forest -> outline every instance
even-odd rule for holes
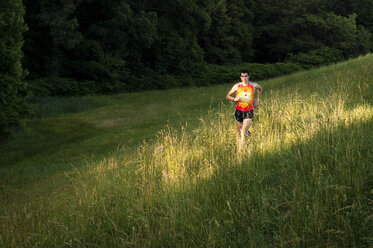
[[[373,1],[369,0],[212,0],[201,1],[193,0],[25,0],[2,0],[0,4],[1,11],[0,20],[0,100],[0,136],[5,137],[19,126],[21,120],[31,111],[26,96],[65,96],[95,94],[110,94],[125,92],[227,83],[227,74],[237,74],[236,69],[243,66],[257,68],[252,72],[258,74],[255,80],[293,71],[333,63],[366,54],[373,50]]]

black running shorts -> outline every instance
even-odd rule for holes
[[[244,119],[253,119],[254,115],[254,110],[248,111],[243,111],[235,110],[235,117],[237,121],[237,122],[241,122],[242,123]]]

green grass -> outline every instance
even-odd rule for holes
[[[221,86],[201,93],[199,88],[182,89],[162,91],[145,92],[112,96],[103,96],[60,99],[37,99],[32,102],[42,103],[36,107],[35,116],[41,116],[45,118],[35,118],[28,120],[25,130],[15,135],[14,139],[5,144],[0,144],[0,168],[1,172],[0,181],[5,182],[9,181],[26,182],[33,180],[39,180],[40,178],[69,170],[73,167],[80,167],[83,159],[94,163],[111,154],[123,155],[123,148],[131,152],[144,140],[148,141],[155,138],[156,133],[167,124],[179,127],[187,122],[192,125],[196,125],[203,111],[210,106],[217,106],[219,101],[225,96]]]
[[[51,109],[40,111],[42,118],[29,119],[24,130],[16,135],[13,141],[1,145],[0,246],[14,247],[221,247],[373,247],[373,56],[369,55],[351,61],[260,82],[264,89],[261,106],[257,109],[250,142],[246,144],[244,152],[238,153],[232,103],[223,100],[232,84],[201,88],[193,88],[91,97],[70,100],[62,99],[49,99]]]

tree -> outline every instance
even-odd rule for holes
[[[202,41],[201,45],[205,52],[205,58],[206,62],[213,64],[217,64],[236,63],[241,61],[240,53],[234,46],[235,37],[232,31],[232,20],[228,13],[228,5],[226,0],[212,0],[207,10],[211,20],[209,27],[202,35]]]
[[[364,54],[369,52],[369,43],[370,35],[368,31],[362,26],[356,26],[356,19],[357,15],[353,14],[347,17],[340,16],[333,13],[328,13],[325,18],[325,22],[327,23],[325,30],[325,38],[323,41],[326,46],[334,48],[340,50],[345,58],[354,57],[360,54]]]
[[[227,13],[231,20],[231,32],[234,37],[233,46],[238,52],[240,56],[240,62],[242,61],[247,62],[252,61],[254,55],[253,42],[253,23],[254,15],[253,10],[254,2],[251,0],[231,0],[227,2]]]
[[[311,0],[307,1],[299,0],[284,0],[280,1],[270,0],[265,0],[261,1],[257,1],[256,7],[255,28],[255,47],[257,50],[256,60],[263,62],[274,62],[281,61],[287,58],[290,53],[298,53],[321,48],[323,44],[319,37],[323,34],[325,23],[322,17],[324,13],[323,1],[319,0]]]
[[[25,98],[26,94],[26,85],[23,80],[25,73],[21,64],[23,40],[23,34],[27,29],[23,19],[24,11],[22,0],[2,0],[0,4],[0,8],[2,11],[0,14],[0,93],[0,137],[3,138],[8,137],[11,132],[11,130],[19,126],[22,118],[26,115],[28,109]]]
[[[257,1],[257,8],[255,22],[256,29],[255,46],[257,53],[256,60],[263,62],[273,62],[285,60],[291,55],[322,49],[328,47],[337,49],[342,53],[344,58],[355,56],[359,54],[363,54],[369,51],[369,41],[370,35],[368,30],[362,26],[360,28],[356,22],[357,15],[352,13],[346,16],[332,12],[329,10],[331,3],[319,0],[284,0],[280,1],[270,0]],[[348,13],[344,11],[348,6],[353,9],[354,1],[348,1],[343,5],[339,6],[339,12]]]
[[[356,14],[356,24],[358,27],[358,38],[361,49],[362,50],[370,49],[370,51],[373,51],[373,1],[371,0],[331,0],[327,2],[328,11],[333,12],[338,15],[346,17]]]
[[[108,1],[107,3],[100,1],[101,2],[83,3],[78,7],[78,12],[77,17],[79,21],[84,23],[82,31],[84,35],[84,40],[77,48],[72,59],[72,70],[77,78],[88,79],[98,82],[102,91],[110,91],[121,90],[132,87],[128,85],[132,75],[152,65],[148,60],[149,50],[157,38],[157,15],[153,12],[137,11],[132,9],[130,5],[121,1]],[[83,21],[88,19],[91,20],[85,24]]]
[[[48,33],[51,43],[49,54],[44,68],[48,76],[52,75],[55,76],[64,76],[67,72],[65,63],[68,59],[67,54],[77,46],[81,41],[84,38],[78,29],[79,25],[75,13],[77,4],[75,0],[39,0],[40,6],[40,13],[39,17],[43,25],[48,29]]]
[[[201,31],[206,28],[209,18],[205,10],[199,4],[200,1],[192,0],[166,0],[162,1],[147,1],[147,11],[157,11],[159,25],[157,30],[158,36],[156,40],[149,51],[150,57],[147,58],[151,61],[152,67],[156,72],[162,75],[167,74],[181,75],[183,74],[190,75],[198,71],[201,66],[204,62],[203,51],[198,43],[198,36]]]

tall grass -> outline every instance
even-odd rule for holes
[[[20,206],[19,202],[11,199],[2,206],[0,220],[0,246],[47,247],[57,246],[76,247],[369,247],[373,245],[373,120],[372,92],[373,68],[373,59],[365,59],[276,79],[265,82],[262,103],[256,112],[251,136],[242,153],[238,151],[232,104],[222,102],[219,107],[210,109],[207,114],[201,117],[199,127],[191,129],[186,126],[180,130],[169,127],[158,133],[155,143],[143,142],[135,154],[121,160],[109,158],[87,170],[76,170],[65,174],[70,181],[68,189],[52,193],[49,197],[37,198]]]

